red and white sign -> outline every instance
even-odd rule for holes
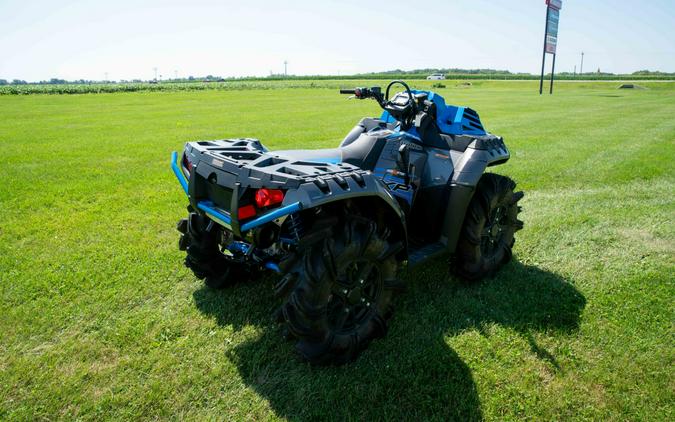
[[[546,53],[554,54],[556,53],[557,41],[557,37],[547,36],[546,38],[546,42],[545,49]]]
[[[548,5],[547,15],[546,32],[545,53],[556,54],[558,29],[559,21],[559,11],[562,6],[562,0],[546,0],[546,4]]]
[[[556,9],[549,9],[547,14],[548,18],[546,28],[546,43],[545,48],[547,53],[555,54],[556,52],[558,30],[559,18],[559,11]]]

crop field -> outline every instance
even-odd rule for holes
[[[89,420],[182,419],[249,420],[500,420],[507,419],[674,420],[675,396],[675,82],[639,82],[646,89],[618,90],[618,82],[559,82],[554,96],[538,96],[536,81],[443,81],[447,88],[438,89],[448,102],[476,108],[488,130],[504,137],[513,158],[493,171],[513,177],[526,194],[522,202],[525,229],[518,233],[514,260],[494,278],[471,285],[449,275],[445,258],[401,273],[409,288],[399,299],[387,338],[376,341],[353,365],[316,369],[298,361],[270,316],[277,303],[272,291],[273,275],[254,282],[245,280],[222,292],[209,291],[183,266],[174,223],[185,215],[186,199],[169,168],[169,156],[187,141],[243,136],[260,138],[269,148],[319,148],[335,146],[361,117],[380,113],[372,101],[347,101],[333,88],[353,86],[359,82],[320,81],[315,85],[256,89],[49,95],[0,95],[0,143],[2,147],[0,195],[0,420],[80,419]],[[413,87],[429,88],[430,81],[412,81]]]
[[[425,75],[392,74],[387,76],[383,75],[372,74],[368,75],[345,76],[340,79],[328,76],[299,76],[258,78],[254,77],[197,81],[111,82],[53,83],[37,84],[12,84],[0,85],[0,95],[65,94],[107,93],[132,92],[155,92],[232,90],[306,88],[334,88],[349,86],[370,86],[377,83],[377,79],[425,79]],[[523,74],[452,74],[453,84],[457,84],[460,79],[464,82],[476,82],[480,84],[482,80],[527,80],[538,79],[537,75]],[[582,77],[586,80],[618,80],[628,82],[665,81],[672,81],[672,75],[600,75],[586,74]],[[555,77],[559,80],[573,80],[580,77],[562,74]]]

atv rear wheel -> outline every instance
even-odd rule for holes
[[[362,216],[348,214],[340,218],[325,218],[317,221],[301,241],[297,252],[291,259],[293,263],[281,266],[287,269],[286,274],[277,286],[277,293],[284,296],[285,300],[278,317],[286,326],[289,335],[297,340],[296,349],[303,359],[313,364],[340,364],[354,360],[368,345],[372,340],[384,336],[387,331],[387,324],[392,312],[392,297],[403,287],[396,277],[398,264],[395,256],[403,247],[402,243],[388,241],[388,230],[380,230],[375,222]]]
[[[185,266],[191,269],[195,276],[199,279],[203,279],[207,286],[214,289],[222,289],[232,284],[241,277],[247,275],[244,266],[229,259],[220,250],[221,228],[207,218],[197,213],[191,212],[187,219],[181,219],[176,226],[181,235],[179,242],[179,249],[186,251]]]
[[[508,177],[486,172],[481,178],[467,210],[459,240],[456,248],[454,269],[457,275],[469,281],[474,281],[493,274],[507,262],[512,257],[512,248],[515,241],[514,234],[523,227],[523,222],[518,219],[519,207],[518,202],[523,196],[523,192],[513,192],[517,184]]]

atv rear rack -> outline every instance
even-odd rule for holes
[[[295,202],[273,210],[259,217],[245,223],[239,227],[239,231],[243,233],[282,217],[292,214],[301,210],[303,205],[299,202]],[[231,230],[233,226],[230,212],[219,207],[211,201],[207,200],[197,201],[197,208],[204,212],[213,220],[219,224]],[[172,159],[171,166],[174,173],[185,193],[189,196],[188,189],[188,181],[182,171],[178,159],[178,155],[175,150],[172,154]]]

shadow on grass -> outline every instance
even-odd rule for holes
[[[462,332],[473,331],[489,337],[489,327],[495,324],[512,329],[521,334],[536,355],[558,369],[559,365],[554,356],[536,343],[532,332],[573,332],[578,328],[580,314],[585,305],[585,299],[570,283],[555,274],[515,262],[510,264],[495,278],[468,286],[448,276],[441,260],[403,275],[410,288],[398,301],[398,306],[386,338],[372,343],[356,362],[342,367],[314,368],[294,358],[292,344],[282,341],[278,327],[269,316],[277,303],[267,286],[259,283],[242,284],[224,292],[215,292],[202,287],[193,294],[198,310],[214,317],[220,325],[231,325],[236,331],[249,324],[258,327],[262,335],[253,340],[231,347],[223,346],[224,352],[238,367],[242,379],[268,401],[278,416],[293,420],[358,419],[401,419],[478,420],[483,418],[480,403],[470,368],[445,341]]]

